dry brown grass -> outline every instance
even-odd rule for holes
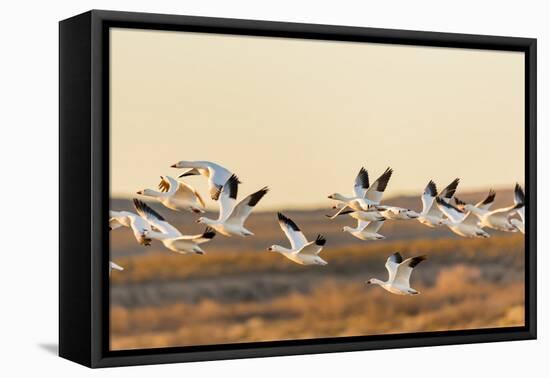
[[[221,303],[210,300],[203,300],[196,304],[177,303],[165,306],[128,309],[115,305],[111,311],[112,349],[125,349],[241,342],[365,335],[512,326],[524,325],[524,287],[522,283],[501,284],[488,282],[482,279],[479,269],[459,264],[440,271],[432,287],[415,286],[423,293],[419,296],[407,297],[393,295],[376,286],[367,286],[360,282],[341,283],[328,279],[310,293],[293,292],[285,296],[262,302],[236,303]]]
[[[254,251],[222,251],[201,256],[183,256],[165,251],[116,259],[125,268],[124,272],[114,272],[111,278],[112,291],[111,318],[111,349],[126,349],[347,336],[517,326],[524,325],[524,236],[519,234],[497,234],[489,239],[423,239],[404,241],[361,243],[347,247],[331,248],[329,243],[321,255],[330,263],[324,267],[305,267],[297,265],[274,253]],[[385,278],[384,264],[387,257],[396,250],[407,256],[427,253],[428,259],[413,273],[412,286],[421,291],[421,295],[410,297],[393,295],[376,286],[366,286],[364,281],[372,277]]]

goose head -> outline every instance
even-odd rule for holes
[[[341,201],[346,199],[342,194],[338,193],[333,193],[328,196],[329,199],[338,200],[340,200]]]
[[[286,251],[280,246],[278,245],[273,245],[268,248],[267,249],[268,252],[273,252],[282,253]]]

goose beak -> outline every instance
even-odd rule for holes
[[[177,163],[173,164],[169,167],[176,168],[177,168]]]
[[[197,220],[194,222],[199,223],[200,223],[200,220]]]
[[[142,195],[143,193],[143,191],[138,191],[136,192],[138,195]]]
[[[268,250],[266,251],[272,251],[272,248],[270,247],[266,249]]]

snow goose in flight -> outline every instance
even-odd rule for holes
[[[239,180],[236,175],[232,175],[224,185],[216,197],[219,198],[219,207],[220,209],[218,219],[215,220],[204,217],[200,217],[197,222],[210,226],[223,235],[228,236],[236,235],[237,236],[249,236],[254,235],[251,231],[247,230],[244,226],[245,221],[251,213],[253,209],[257,204],[265,195],[269,189],[265,187],[246,197],[238,203],[236,202],[238,190]]]
[[[123,267],[111,261],[109,263],[109,275],[111,274],[112,270],[123,271],[124,269]]]
[[[377,205],[376,207],[380,212],[381,215],[387,219],[394,220],[404,220],[415,219],[419,217],[418,213],[412,210],[395,206]]]
[[[397,251],[387,259],[385,266],[388,272],[388,280],[385,282],[375,278],[370,279],[365,283],[370,284],[376,284],[388,291],[394,294],[403,295],[416,295],[420,294],[418,291],[410,287],[410,277],[413,270],[418,264],[427,259],[425,255],[409,258],[403,261],[402,257]]]
[[[135,214],[131,212],[125,211],[115,211],[111,210],[110,212],[109,227],[109,231],[114,230],[121,227],[127,227],[132,229],[134,236],[138,243],[145,246],[150,246],[151,240],[147,235],[151,229],[150,225],[146,220]]]
[[[479,220],[473,212],[469,212],[465,213],[451,204],[446,202],[439,197],[436,197],[436,202],[439,209],[449,218],[443,220],[443,224],[447,225],[451,231],[460,236],[467,237],[489,238],[491,236],[481,228],[479,224]]]
[[[354,210],[350,209],[346,210],[342,209],[332,216],[328,215],[324,215],[330,219],[334,219],[339,216],[345,215],[349,215],[351,217],[355,219],[364,221],[368,222],[373,221],[383,221],[387,219],[379,213],[380,212],[373,207],[373,209],[368,211],[360,210]]]
[[[176,228],[169,223],[158,213],[142,201],[134,199],[134,205],[139,215],[146,220],[156,229],[160,231],[148,231],[147,236],[152,239],[159,240],[169,250],[182,254],[192,253],[201,255],[205,253],[199,245],[205,243],[215,238],[215,233],[213,229],[207,227],[202,234],[187,236],[182,235]]]
[[[435,198],[438,196],[436,184],[431,180],[430,180],[424,191],[424,192],[421,198],[423,206],[422,212],[419,215],[418,219],[420,223],[430,227],[435,227],[443,224],[444,215],[435,202]],[[455,193],[460,180],[457,178],[442,190],[439,196],[445,202],[449,203]]]
[[[326,243],[326,239],[322,235],[318,235],[315,241],[309,242],[295,222],[294,222],[281,213],[277,213],[278,219],[281,228],[290,242],[291,248],[287,248],[277,245],[272,245],[267,251],[278,252],[292,261],[301,265],[327,265],[327,262],[320,257],[319,254]]]
[[[179,176],[179,178],[195,175],[201,175],[207,177],[210,195],[213,200],[218,200],[221,190],[227,181],[232,176],[232,172],[218,164],[207,161],[180,161],[170,166],[174,168],[191,168]]]
[[[369,185],[369,177],[367,171],[363,166],[356,177],[354,187],[354,196],[350,197],[345,196],[339,193],[334,193],[328,196],[328,198],[341,202],[341,206],[335,207],[342,211],[348,206],[355,210],[369,210],[372,205],[376,205],[380,203],[381,199],[393,172],[392,168],[387,168],[385,172],[371,185]]]
[[[460,209],[471,212],[477,216],[482,227],[486,227],[497,230],[508,232],[517,232],[518,228],[511,223],[510,218],[517,210],[524,207],[524,202],[518,202],[511,206],[490,211],[489,208],[494,201],[495,193],[491,190],[487,198],[476,205],[468,204],[455,197],[455,202]]]
[[[180,211],[185,210],[196,213],[204,213],[205,204],[199,193],[191,186],[183,182],[177,180],[169,176],[164,177],[160,176],[161,180],[158,186],[160,191],[156,191],[151,189],[146,189],[137,192],[137,194],[153,198],[160,202],[166,207],[173,210]]]
[[[520,208],[516,210],[517,213],[521,219],[513,218],[509,221],[522,233],[525,233],[525,205]],[[514,202],[516,206],[521,203],[525,204],[525,195],[523,190],[521,186],[517,182],[514,191]]]
[[[377,221],[367,222],[360,220],[358,220],[356,229],[348,226],[343,227],[342,231],[347,232],[357,238],[361,240],[378,240],[385,239],[385,236],[378,233],[379,229],[381,228],[385,221]]]

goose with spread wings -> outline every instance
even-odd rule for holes
[[[430,227],[435,227],[443,225],[444,214],[443,213],[436,204],[435,199],[438,195],[436,184],[433,180],[430,180],[423,193],[421,198],[423,207],[421,213],[419,214],[418,221],[423,224]],[[449,203],[455,194],[457,188],[460,180],[457,178],[446,187],[439,194],[439,196],[444,202]]]
[[[493,210],[490,210],[491,205],[494,201],[495,196],[495,192],[491,190],[486,198],[482,201],[475,205],[468,204],[455,197],[455,201],[459,209],[471,212],[478,217],[481,226],[501,231],[510,232],[517,232],[518,229],[515,225],[511,223],[511,218],[516,212],[524,207],[524,201],[515,201],[514,205]]]
[[[204,213],[205,204],[204,201],[198,192],[191,186],[183,182],[179,181],[169,176],[160,176],[161,180],[158,186],[160,191],[156,191],[151,189],[145,189],[137,192],[137,194],[153,198],[161,203],[167,208],[178,211],[186,210],[195,213]]]
[[[251,231],[245,228],[244,224],[254,208],[265,195],[269,191],[268,187],[263,188],[246,197],[237,204],[238,187],[240,182],[236,175],[232,175],[224,185],[217,196],[219,199],[219,214],[218,219],[212,219],[205,217],[201,217],[196,221],[211,227],[223,235],[228,236],[249,236],[254,235]]]
[[[356,177],[353,190],[354,191],[354,195],[350,197],[335,192],[327,197],[339,202],[335,208],[339,210],[331,219],[333,219],[342,211],[349,207],[357,211],[373,211],[373,205],[379,205],[383,195],[383,194],[393,173],[392,169],[388,167],[384,173],[370,186],[368,172],[363,166]]]
[[[174,168],[190,168],[178,177],[179,178],[196,175],[201,175],[208,178],[208,185],[211,198],[217,201],[223,187],[227,181],[233,174],[230,170],[216,163],[208,161],[180,161],[170,166]]]
[[[439,209],[448,217],[442,221],[452,232],[460,236],[472,238],[488,238],[491,236],[480,226],[478,217],[472,211],[465,212],[449,203],[446,202],[439,197],[436,197],[436,202]]]
[[[144,219],[138,215],[134,213],[127,211],[116,211],[110,210],[109,231],[117,229],[123,227],[127,227],[131,229],[133,233],[135,238],[140,245],[150,246],[151,240],[147,235],[151,231],[151,227],[149,223]]]
[[[174,252],[182,254],[197,254],[202,255],[206,252],[199,246],[210,241],[214,238],[216,234],[213,229],[207,227],[203,233],[195,235],[182,235],[181,232],[163,218],[160,214],[143,202],[134,198],[134,205],[139,215],[153,226],[157,231],[152,230],[148,232],[147,237],[160,241],[168,249]]]
[[[281,213],[277,213],[278,221],[281,228],[290,242],[292,248],[288,248],[277,245],[273,245],[267,249],[269,251],[276,252],[281,254],[290,260],[301,265],[327,265],[326,261],[322,259],[319,255],[326,243],[326,239],[322,235],[318,235],[315,241],[309,242],[295,222]]]
[[[421,293],[410,287],[410,278],[414,268],[423,261],[427,259],[425,255],[409,258],[404,260],[399,252],[396,252],[387,259],[385,266],[388,272],[388,277],[387,281],[382,281],[376,278],[369,279],[366,283],[369,284],[375,284],[380,286],[389,292],[400,295],[417,295]]]
[[[515,218],[511,218],[510,221],[521,233],[525,233],[525,206],[523,206],[516,210],[516,212],[520,218],[520,219]],[[523,189],[517,182],[514,191],[514,201],[515,205],[525,204],[525,194]]]
[[[343,227],[342,230],[343,232],[347,232],[359,239],[367,241],[370,240],[378,240],[385,239],[385,236],[378,233],[378,232],[384,223],[384,221],[373,221],[369,222],[358,220],[356,229],[348,226]]]

